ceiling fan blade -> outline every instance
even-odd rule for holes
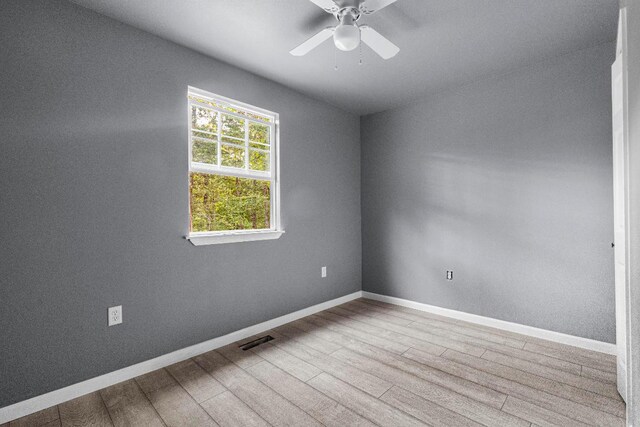
[[[391,4],[398,0],[365,0],[359,7],[360,11],[365,14],[371,14],[378,11]]]
[[[309,33],[315,29],[325,27],[331,25],[336,22],[334,17],[330,15],[325,13],[319,9],[318,9],[313,11],[315,12],[309,15],[306,19],[300,20],[299,25],[295,25],[300,31],[305,33]]]
[[[309,0],[318,6],[323,9],[328,13],[337,13],[339,10],[339,8],[333,0]]]
[[[327,27],[316,34],[295,48],[290,51],[290,54],[297,56],[302,56],[306,54],[318,46],[333,35],[335,27]]]
[[[381,57],[385,60],[394,57],[398,53],[400,49],[386,38],[370,27],[366,26],[360,26],[361,34],[361,40],[366,44]]]

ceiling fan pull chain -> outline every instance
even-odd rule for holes
[[[337,49],[334,48],[334,70],[336,71],[338,70],[337,57]]]
[[[359,64],[360,66],[363,65],[362,54],[362,43],[360,43],[359,46]]]

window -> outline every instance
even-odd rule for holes
[[[279,238],[283,231],[279,228],[278,132],[278,114],[247,105],[190,87],[188,94],[189,122],[189,166],[190,222],[189,240],[196,245]]]

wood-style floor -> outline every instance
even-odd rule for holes
[[[360,299],[269,331],[274,340],[247,351],[241,350],[237,343],[82,397],[12,422],[10,426],[26,425],[69,426],[217,426],[374,426],[574,426],[591,425],[611,427],[624,426],[625,406],[615,388],[615,357],[464,322],[375,301]]]

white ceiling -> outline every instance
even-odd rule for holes
[[[359,52],[338,52],[330,40],[304,57],[292,57],[288,51],[324,27],[335,24],[335,18],[307,0],[72,0],[76,3],[128,24],[283,84],[304,93],[358,114],[377,112],[405,103],[418,97],[531,64],[538,61],[614,40],[616,35],[618,0],[401,0],[371,16],[363,16],[359,22],[372,26],[400,47],[400,54],[385,62],[366,47],[362,48],[363,65],[358,65]],[[337,58],[338,70],[333,70]]]

